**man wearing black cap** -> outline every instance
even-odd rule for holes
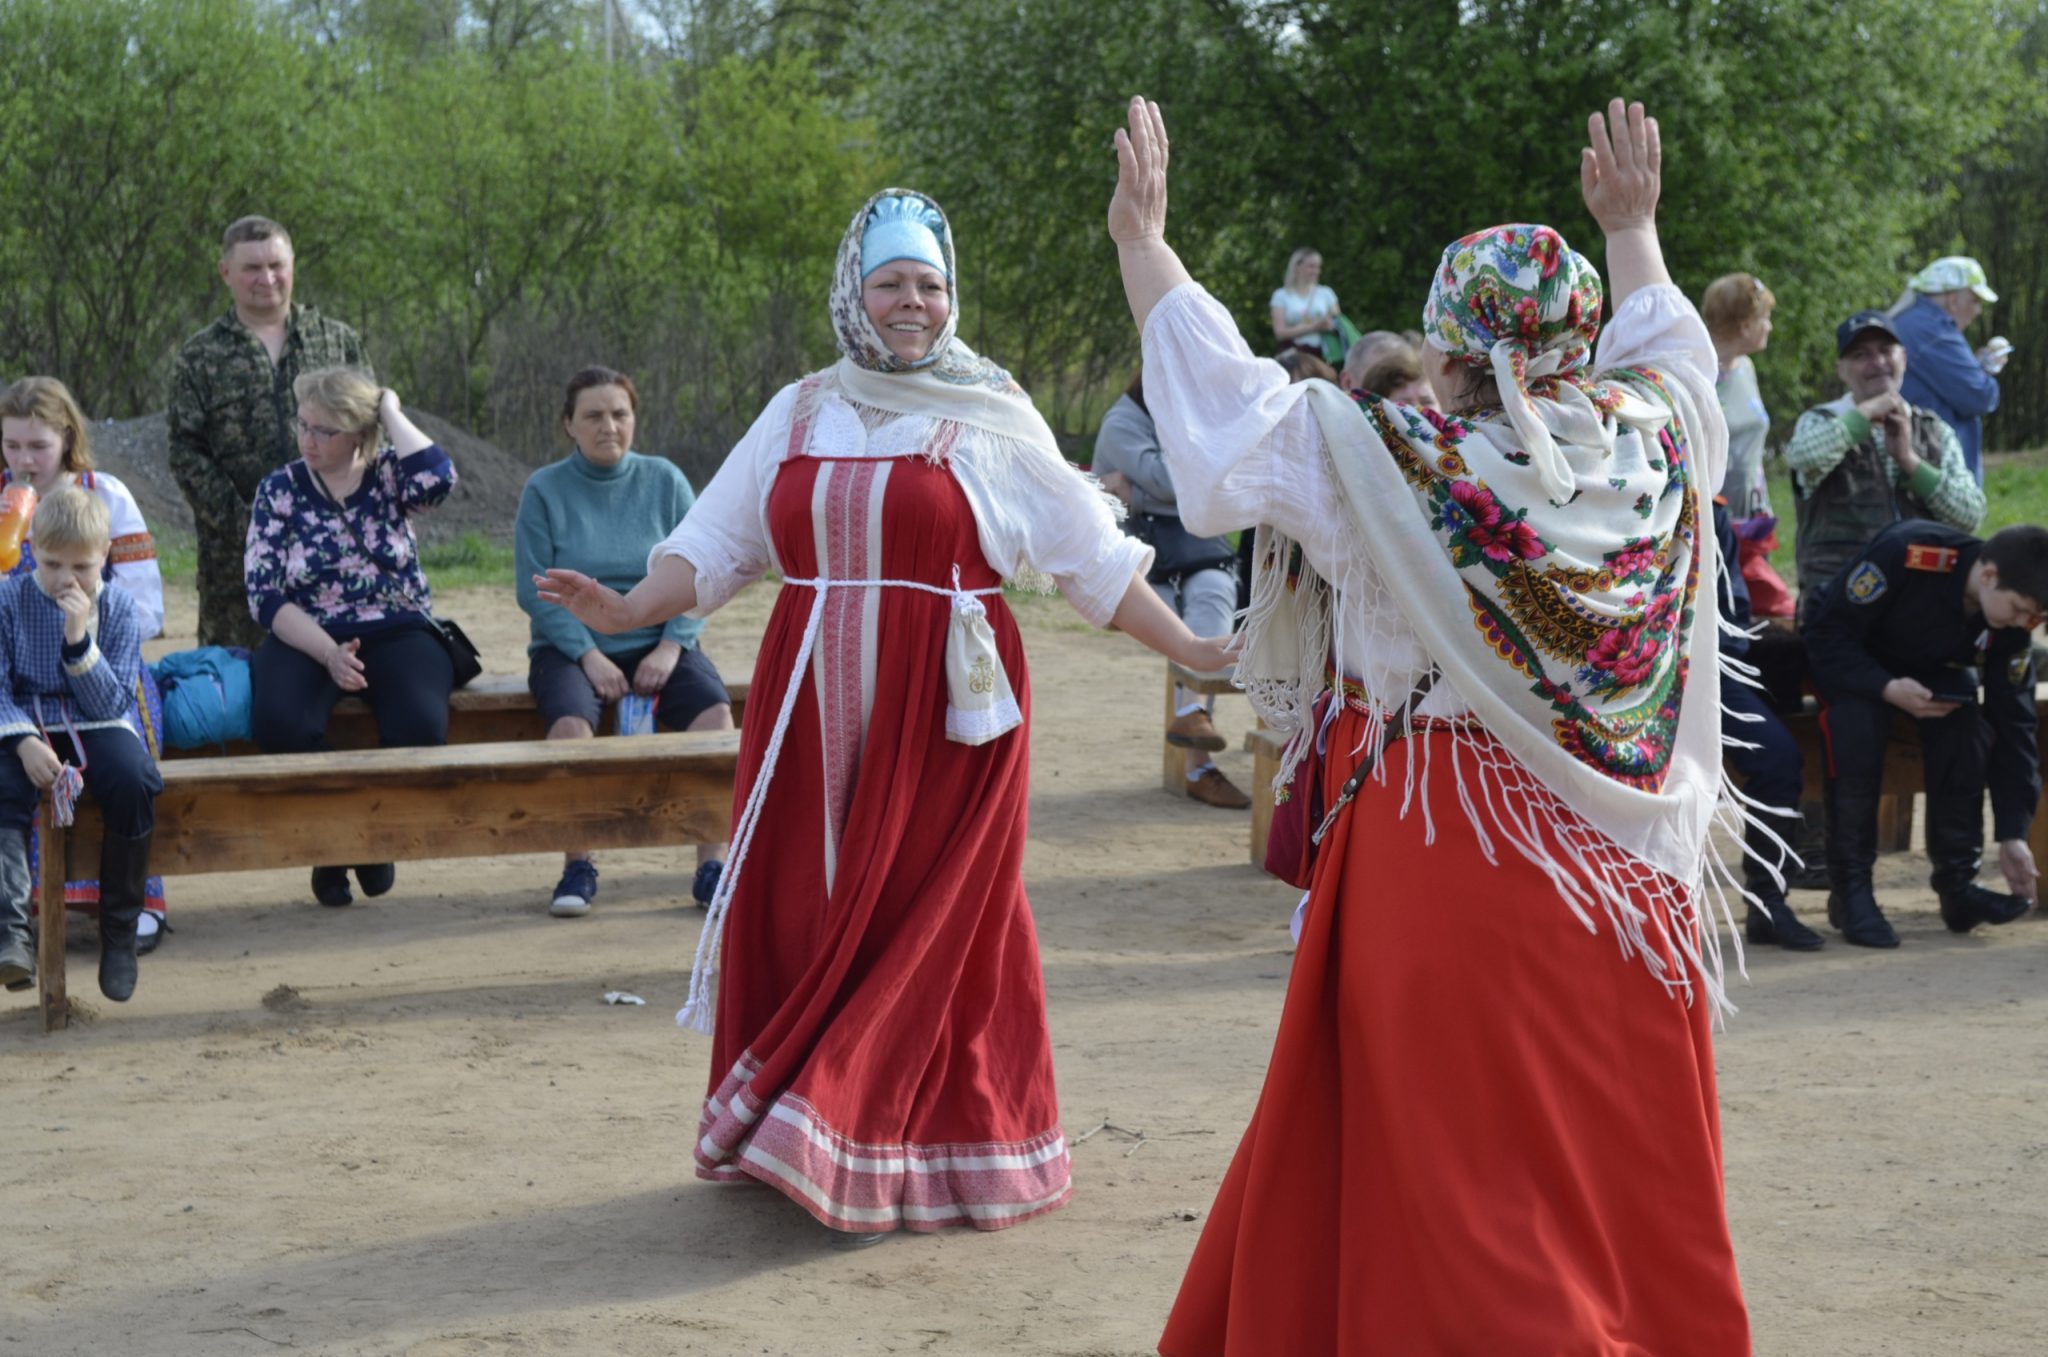
[[[1884,753],[1895,710],[1916,718],[1923,750],[1927,849],[1943,921],[1952,932],[2008,922],[2024,914],[2036,899],[2038,874],[2027,837],[2040,789],[2031,639],[2048,595],[2048,530],[2031,524],[2005,528],[1985,541],[1933,522],[1910,520],[1884,528],[1817,597],[1805,628],[1810,671],[1823,700],[1830,920],[1853,945],[1895,948],[1899,940],[1874,899],[1872,880]],[[2011,895],[1975,885],[1983,847],[1982,803],[1989,788],[2000,867]]]
[[[1968,468],[1954,431],[1934,413],[1910,406],[1900,394],[1906,367],[1905,350],[1883,311],[1858,311],[1838,327],[1838,374],[1848,393],[1807,411],[1798,420],[1785,453],[1797,497],[1796,565],[1800,595],[1798,615],[1803,628],[1822,589],[1884,528],[1903,519],[1931,519],[1967,533],[1975,531],[1985,512],[1984,494]]]

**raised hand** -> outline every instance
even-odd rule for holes
[[[1158,105],[1138,95],[1129,102],[1128,129],[1118,129],[1113,135],[1119,168],[1118,183],[1108,211],[1109,236],[1120,246],[1147,240],[1163,240],[1167,203],[1168,140]]]
[[[74,579],[66,579],[56,592],[49,596],[63,614],[63,633],[66,643],[76,645],[85,638],[89,622],[96,610],[97,600]]]
[[[1654,226],[1661,185],[1662,144],[1656,119],[1647,116],[1641,103],[1627,104],[1615,97],[1604,114],[1595,111],[1588,119],[1588,145],[1581,153],[1582,194],[1588,210],[1604,233]]]

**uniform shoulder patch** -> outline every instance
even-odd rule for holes
[[[2029,687],[2030,670],[2032,654],[2030,647],[2019,650],[2009,659],[2007,673],[2009,685],[2016,688]]]
[[[1952,573],[1958,563],[1958,551],[1954,548],[1928,544],[1911,544],[1907,547],[1904,563],[1906,569],[1934,573]]]
[[[1889,584],[1882,570],[1873,562],[1865,561],[1854,568],[1846,583],[1847,594],[1851,601],[1860,604],[1868,604],[1883,596]]]

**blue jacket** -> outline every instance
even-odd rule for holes
[[[1916,295],[1913,305],[1891,319],[1908,355],[1901,395],[1911,404],[1934,412],[1956,432],[1966,463],[1980,484],[1984,478],[1981,460],[1981,417],[1997,409],[1999,390],[1997,379],[1985,372],[1953,319],[1925,295]]]

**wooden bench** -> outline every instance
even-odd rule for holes
[[[533,740],[454,746],[182,759],[164,763],[150,867],[164,875],[468,857],[551,851],[675,846],[723,841],[728,835],[740,733],[730,730],[552,742]],[[102,828],[97,807],[85,799],[71,827],[56,827],[43,811],[38,972],[45,1032],[66,1026],[64,881],[97,875]]]
[[[1879,850],[1885,853],[1910,849],[1915,797],[1921,793],[1925,767],[1916,723],[1900,714],[1893,724],[1886,751],[1879,814]],[[1250,862],[1263,869],[1268,833],[1274,807],[1273,783],[1287,739],[1284,732],[1261,728],[1246,733],[1245,748],[1254,755],[1253,806]],[[1782,718],[1799,744],[1802,758],[1803,800],[1820,800],[1824,782],[1824,759],[1817,709],[1810,700],[1805,712]],[[2037,687],[2037,740],[2044,768],[2048,768],[2048,684]],[[2048,806],[2035,815],[2029,838],[2037,862],[2048,863]],[[1729,722],[1728,727],[1740,734],[1736,723]]]
[[[1232,681],[1232,671],[1205,673],[1188,669],[1175,662],[1167,661],[1166,670],[1164,709],[1165,721],[1169,726],[1178,714],[1177,686],[1206,696],[1239,692]],[[1186,748],[1164,741],[1162,787],[1169,795],[1188,797],[1187,769],[1185,760]]]
[[[485,674],[450,695],[449,745],[460,745],[542,739],[546,734],[524,674]],[[346,697],[337,706],[329,723],[328,742],[334,750],[374,749],[379,746],[375,722],[368,704],[362,698]],[[260,754],[253,742],[231,742],[226,747],[164,751],[167,760]],[[740,721],[750,684],[745,682],[727,682],[735,723]]]

